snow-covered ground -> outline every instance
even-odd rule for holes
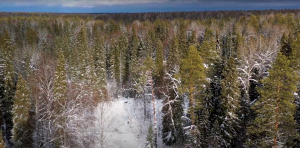
[[[140,121],[139,117],[140,111],[138,110],[138,106],[136,102],[133,98],[125,98],[121,97],[121,98],[113,100],[109,102],[101,103],[98,107],[96,118],[99,118],[95,124],[95,126],[99,128],[97,130],[101,133],[99,139],[100,143],[97,143],[95,147],[115,148],[140,148],[145,147],[147,133],[143,133],[143,131],[147,131],[147,126],[139,126]],[[103,141],[101,144],[101,139]]]
[[[153,109],[151,97],[146,100],[121,97],[108,102],[100,103],[96,111],[96,120],[95,125],[91,132],[97,133],[96,135],[98,139],[95,147],[100,148],[144,148],[146,144],[146,137],[148,133],[148,128],[151,123],[152,126],[153,114]],[[159,148],[165,148],[162,143],[160,130],[162,129],[161,122],[161,112],[162,100],[156,100],[157,125],[158,129],[158,135],[157,142]]]

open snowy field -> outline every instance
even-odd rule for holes
[[[152,100],[146,100],[146,104],[144,104],[144,100],[139,100],[137,99],[121,97],[108,102],[100,103],[96,111],[96,115],[97,119],[94,128],[89,129],[93,132],[97,133],[98,140],[99,142],[94,147],[101,148],[144,148],[146,144],[146,139],[148,131],[148,128],[152,121],[153,115]],[[161,113],[160,109],[162,104],[161,100],[156,100],[157,119],[158,129],[158,146],[164,148],[160,137],[161,121]],[[144,110],[144,106],[146,106],[146,110]]]

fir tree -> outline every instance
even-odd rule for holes
[[[74,62],[78,63],[74,65],[77,65],[76,76],[78,80],[82,82],[82,81],[86,80],[85,74],[87,73],[88,59],[87,50],[88,52],[88,45],[87,41],[86,28],[84,27],[83,26],[78,34],[77,41],[77,49],[78,55],[76,55],[77,61]]]
[[[95,72],[97,77],[97,81],[96,82],[98,87],[100,87],[99,89],[103,90],[105,89],[107,84],[106,75],[106,57],[105,50],[103,46],[104,39],[99,35],[101,34],[97,34],[95,37],[94,48],[94,53],[93,55],[95,68]]]
[[[5,138],[10,142],[5,144],[8,146],[11,145],[10,138],[11,140],[11,131],[13,127],[13,123],[12,119],[13,117],[11,113],[11,112],[13,105],[13,101],[15,90],[15,85],[14,81],[15,77],[13,62],[13,48],[11,42],[10,36],[8,31],[6,30],[4,37],[5,42],[3,50],[4,64],[4,79],[3,84],[4,84],[2,88],[4,91],[1,102],[1,110],[3,115],[4,123],[3,127],[3,132],[4,138]]]
[[[178,39],[179,45],[179,49],[182,54],[180,55],[183,57],[187,56],[188,52],[188,48],[189,48],[187,43],[186,32],[186,26],[185,26],[183,21],[180,21],[179,24]]]
[[[114,46],[113,44],[114,47],[113,48],[114,56],[113,54],[114,58],[114,78],[116,81],[117,88],[120,88],[121,86],[121,71],[120,60],[121,56],[120,58],[121,53],[120,52],[120,48],[118,44],[116,42]]]
[[[296,105],[294,103],[295,100],[293,95],[296,90],[296,86],[295,82],[296,76],[293,70],[290,66],[289,61],[286,57],[279,52],[277,57],[273,66],[269,71],[269,76],[262,81],[263,87],[259,89],[260,97],[258,101],[252,107],[256,114],[256,117],[252,125],[248,128],[248,133],[252,135],[252,140],[248,143],[252,146],[261,147],[289,147],[293,146],[293,139],[299,139],[299,136],[295,129],[296,129],[295,119],[294,117],[296,109]]]
[[[178,39],[176,36],[172,38],[170,46],[168,58],[167,63],[167,69],[169,73],[173,73],[170,71],[173,71],[175,67],[180,65],[180,61],[181,55],[180,57],[179,46]]]
[[[130,60],[129,64],[130,80],[132,86],[133,84],[134,88],[138,79],[138,48],[139,42],[138,37],[134,26],[132,29],[132,32],[130,44]]]
[[[292,38],[290,34],[288,36],[284,33],[281,39],[281,47],[280,52],[287,57],[290,57],[292,53]]]
[[[125,71],[129,70],[125,68],[127,67],[125,66],[127,62],[127,60],[130,60],[127,58],[128,48],[128,40],[124,34],[122,34],[118,41],[118,45],[120,52],[120,72],[121,80],[120,78],[121,83],[124,83],[125,78],[129,77],[124,75],[127,73],[129,73]]]
[[[33,141],[33,128],[30,121],[31,117],[30,110],[31,112],[31,105],[30,92],[26,84],[26,82],[22,77],[20,74],[18,78],[18,83],[17,83],[15,96],[13,109],[12,111],[14,118],[13,116],[13,120],[14,126],[12,132],[13,137],[12,138],[14,143],[14,147],[32,147]]]
[[[203,56],[204,61],[207,65],[207,69],[209,67],[216,62],[217,62],[217,61],[220,57],[220,52],[214,47],[216,47],[216,43],[212,40],[210,41],[204,41],[200,48],[200,53],[202,58]]]
[[[56,132],[57,130],[56,136],[58,137],[62,137],[57,140],[57,144],[60,145],[62,145],[66,142],[64,141],[66,134],[65,136],[66,117],[66,113],[67,93],[67,81],[65,65],[65,59],[62,51],[60,51],[59,58],[56,70],[54,76],[54,80],[53,84],[54,84],[53,88],[54,100],[54,104],[55,122]]]
[[[231,146],[232,148],[233,141],[236,137],[238,132],[239,122],[238,116],[237,113],[239,111],[240,107],[240,92],[238,80],[237,69],[235,61],[232,56],[230,57],[224,69],[222,74],[224,78],[221,82],[221,88],[222,86],[221,95],[221,101],[223,113],[222,122],[220,125],[221,130],[224,140],[225,141],[221,144],[227,147]]]
[[[163,101],[164,105],[162,109],[163,114],[164,112],[162,124],[163,126],[162,131],[162,135],[163,141],[166,145],[175,146],[179,146],[183,145],[184,141],[184,131],[183,131],[181,118],[183,114],[182,102],[182,98],[179,94],[178,86],[179,86],[178,80],[175,77],[175,75],[178,75],[179,69],[180,60],[179,47],[178,42],[176,37],[174,37],[171,42],[168,60],[167,63],[166,76],[165,78],[167,90],[165,100]]]
[[[164,70],[163,59],[163,46],[161,41],[159,40],[158,39],[156,51],[155,66],[154,77],[155,75],[155,86],[158,87],[163,85]]]

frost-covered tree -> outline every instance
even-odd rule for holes
[[[57,139],[57,144],[59,145],[63,145],[66,143],[65,140],[66,117],[66,113],[67,91],[67,76],[65,66],[65,59],[62,51],[60,51],[59,58],[56,70],[54,74],[53,88],[53,92],[54,106],[53,105],[54,113],[54,117],[55,115],[54,121],[54,125],[56,129],[56,136],[60,138]]]
[[[164,94],[165,99],[164,101],[164,105],[162,109],[163,114],[164,112],[162,124],[163,124],[162,134],[163,142],[167,145],[172,145],[176,146],[177,145],[179,146],[183,144],[184,140],[184,135],[182,121],[181,117],[183,116],[182,100],[182,96],[179,93],[180,81],[174,77],[176,76],[174,75],[178,75],[179,71],[180,61],[180,57],[178,41],[176,37],[173,37],[170,47],[168,59],[167,63],[167,67],[165,71],[166,75],[164,78],[165,78],[167,90]]]

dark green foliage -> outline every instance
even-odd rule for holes
[[[182,99],[179,95],[178,92],[178,82],[175,77],[175,75],[178,75],[180,62],[180,56],[178,48],[178,42],[176,37],[174,37],[171,42],[168,60],[167,63],[166,75],[165,79],[167,88],[167,95],[164,101],[164,105],[162,109],[163,114],[164,114],[162,122],[163,127],[162,132],[162,137],[163,141],[166,145],[175,146],[181,146],[184,144],[185,136],[184,138],[184,133],[182,125],[183,125],[181,117],[183,116]]]
[[[164,56],[163,52],[164,52],[162,43],[159,39],[157,42],[156,54],[155,63],[155,69],[154,73],[155,79],[154,77],[155,86],[158,87],[162,86],[163,84],[164,73],[163,56]]]
[[[38,36],[37,32],[33,29],[32,28],[28,28],[26,32],[26,38],[25,36],[26,42],[30,45],[36,45],[38,42]]]
[[[167,63],[167,67],[166,67],[168,72],[171,73],[172,73],[172,69],[173,71],[175,67],[180,65],[180,61],[181,55],[180,56],[179,46],[178,39],[176,36],[172,38],[169,50],[168,58]]]
[[[138,50],[139,42],[137,34],[135,27],[133,27],[132,30],[131,38],[130,43],[130,48],[129,46],[130,53],[129,70],[128,72],[130,72],[130,81],[132,85],[136,84],[138,77]]]
[[[223,116],[221,118],[222,121],[220,125],[221,125],[221,133],[224,139],[224,140],[221,145],[228,147],[232,147],[234,139],[237,138],[239,126],[240,122],[238,118],[237,112],[239,111],[240,107],[240,92],[237,73],[236,62],[233,58],[234,57],[230,57],[226,64],[226,65],[223,70],[222,74],[224,78],[221,82],[221,88],[222,86],[221,95],[221,108],[223,112]]]
[[[156,39],[158,39],[162,41],[164,41],[166,39],[167,35],[167,27],[165,21],[161,20],[156,20],[154,23],[154,30]]]
[[[15,73],[13,63],[13,54],[14,50],[11,43],[9,32],[6,29],[5,36],[5,43],[2,51],[3,51],[3,78],[2,89],[3,92],[1,98],[1,111],[3,115],[3,134],[9,141],[11,138],[11,131],[13,127],[13,122],[12,120],[13,116],[11,112],[11,111],[13,107],[15,88]],[[10,141],[9,143],[6,143],[6,145],[10,145]]]
[[[121,65],[120,61],[121,57],[120,48],[118,44],[116,42],[113,46],[113,50],[112,48],[114,55],[113,54],[114,62],[114,78],[116,81],[117,88],[120,88],[121,86]]]
[[[290,57],[292,54],[292,38],[290,34],[288,36],[284,33],[281,39],[281,47],[280,52],[287,57]]]
[[[124,84],[125,78],[127,82],[128,75],[129,71],[128,66],[126,69],[126,63],[128,63],[129,58],[126,57],[130,55],[127,55],[127,54],[129,51],[128,40],[124,34],[120,36],[118,42],[118,46],[120,54],[120,71],[121,79],[120,77],[121,85],[123,82]]]
[[[178,26],[179,30],[178,29],[178,33],[177,37],[178,35],[179,50],[181,54],[182,58],[186,56],[187,56],[188,52],[188,49],[189,47],[187,43],[186,32],[186,26],[185,26],[183,21],[180,21]]]

